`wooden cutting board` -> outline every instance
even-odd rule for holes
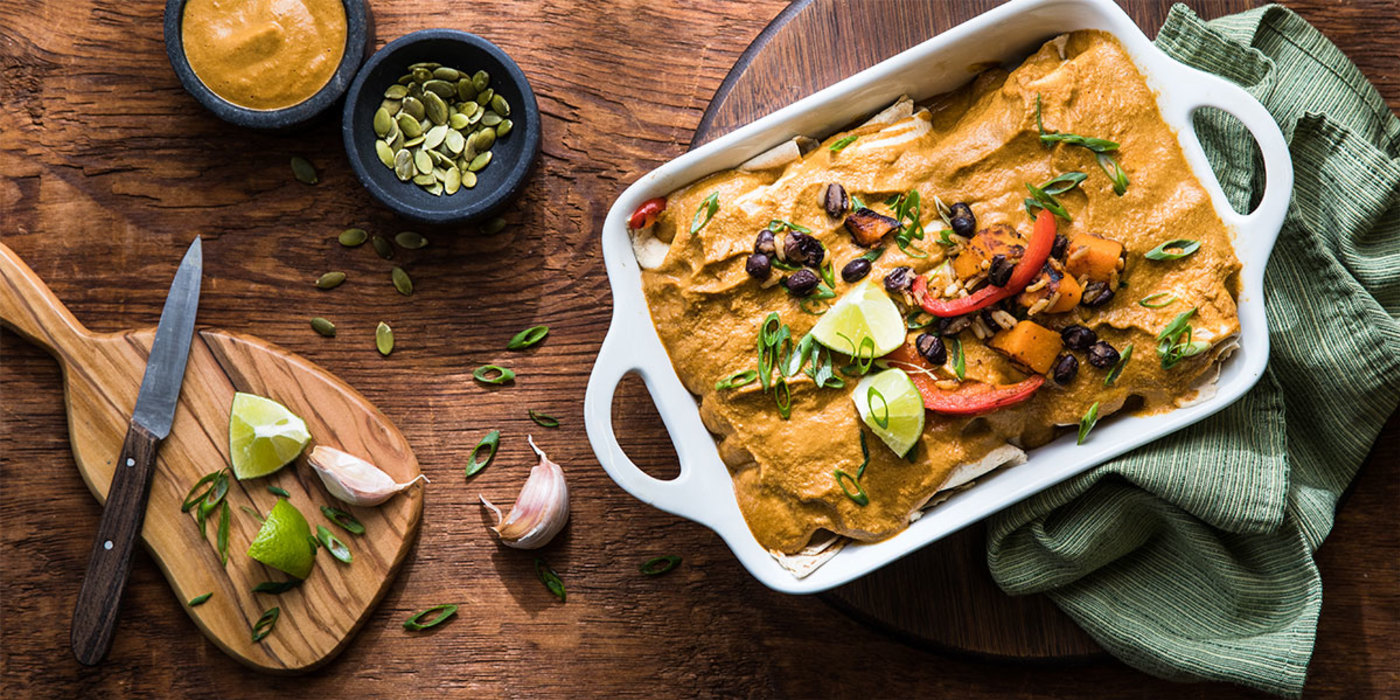
[[[315,444],[327,445],[367,459],[403,483],[419,475],[418,462],[398,429],[360,394],[317,365],[254,337],[217,330],[199,330],[195,334],[172,430],[159,451],[141,538],[181,602],[211,591],[213,595],[204,605],[184,609],[208,637],[229,655],[254,669],[275,673],[297,673],[318,667],[344,648],[388,588],[416,537],[423,504],[423,489],[416,486],[377,507],[352,507],[331,498],[303,457],[270,477],[230,483],[231,520],[227,566],[222,566],[215,546],[218,518],[211,518],[207,540],[181,504],[192,485],[202,476],[229,464],[229,409],[236,390],[278,400],[304,419]],[[104,502],[136,399],[155,328],[100,334],[86,330],[23,261],[0,243],[0,322],[50,351],[62,365],[71,448],[89,491]],[[355,560],[345,565],[321,550],[312,573],[300,587],[279,595],[254,594],[251,589],[260,582],[290,578],[253,560],[245,554],[261,523],[240,508],[246,506],[266,515],[279,497],[267,490],[272,485],[286,490],[313,528],[322,523],[349,545]],[[337,528],[319,510],[324,504],[350,512],[365,526],[366,534],[357,537]],[[251,641],[251,626],[269,607],[281,608],[274,631],[258,644]],[[171,249],[169,272],[172,277],[183,246]],[[141,625],[141,619],[121,619],[118,628]],[[170,276],[150,281],[163,286]]]

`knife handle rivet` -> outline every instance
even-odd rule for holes
[[[126,461],[126,466],[131,467],[135,465],[135,462],[133,458],[128,458]]]
[[[104,550],[111,550],[113,546],[113,542],[110,540],[106,540],[103,544]]]

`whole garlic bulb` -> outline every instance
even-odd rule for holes
[[[428,478],[421,474],[409,482],[398,483],[386,473],[367,461],[334,448],[318,445],[308,454],[307,461],[320,477],[327,490],[336,498],[352,505],[365,506],[378,505],[403,490],[422,480],[426,482]]]
[[[483,504],[495,513],[498,524],[493,528],[503,545],[519,549],[536,549],[544,546],[564,528],[569,516],[568,488],[561,468],[550,460],[535,444],[531,435],[528,442],[540,459],[540,463],[533,468],[509,514],[503,520],[501,511],[482,495],[478,496]]]

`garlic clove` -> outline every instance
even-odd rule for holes
[[[421,474],[407,483],[398,483],[386,473],[367,461],[337,449],[319,445],[311,450],[307,457],[308,462],[320,477],[327,490],[336,498],[352,505],[363,506],[376,506],[421,480],[427,482],[427,477]]]
[[[531,435],[528,442],[540,459],[540,463],[533,468],[508,515],[503,518],[501,510],[482,495],[478,498],[496,515],[497,525],[493,528],[503,545],[519,549],[536,549],[544,546],[564,528],[569,516],[568,488],[561,468],[549,459],[535,444]]]

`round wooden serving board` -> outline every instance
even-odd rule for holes
[[[1042,659],[1098,656],[1104,652],[1044,596],[1008,597],[990,577],[985,560],[985,526],[979,524],[949,537],[868,576],[823,595],[825,600],[858,620],[912,642],[985,656]],[[1001,4],[997,1],[883,0],[875,3],[852,0],[798,0],[779,14],[745,51],[717,91],[694,136],[693,146],[705,143]],[[1170,5],[1144,0],[1119,0],[1135,21],[1153,36],[1165,19]],[[1255,4],[1244,0],[1217,0],[1201,11],[1209,17],[1243,10]]]

